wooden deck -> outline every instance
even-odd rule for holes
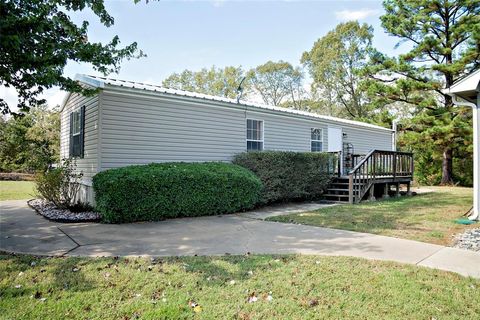
[[[373,150],[362,158],[358,160],[354,168],[346,175],[336,177],[330,184],[324,197],[328,200],[342,202],[357,203],[366,198],[373,200],[380,194],[385,197],[389,196],[392,184],[396,187],[394,192],[397,197],[400,193],[399,188],[404,183],[407,187],[407,194],[410,190],[410,185],[413,178],[414,169],[412,153],[378,150]]]

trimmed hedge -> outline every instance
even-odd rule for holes
[[[234,157],[233,163],[249,169],[259,177],[264,186],[260,202],[263,204],[278,202],[319,199],[326,189],[332,177],[332,170],[336,157],[327,153],[301,152],[267,151],[260,152],[247,152],[239,154]]]
[[[96,209],[102,216],[103,221],[110,223],[163,220],[167,218],[186,217],[231,213],[249,209],[257,203],[262,187],[261,181],[250,171],[239,166],[227,163],[210,162],[206,163],[161,163],[145,165],[139,165],[107,170],[96,174],[93,178],[93,186],[96,197]]]

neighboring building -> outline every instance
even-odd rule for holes
[[[458,105],[472,107],[473,125],[473,165],[474,195],[473,208],[472,213],[468,218],[472,220],[480,220],[480,69],[478,69],[454,83],[451,87],[444,90],[444,93],[453,97],[453,102]]]
[[[91,97],[85,97],[75,93],[67,95],[61,109],[61,158],[77,157],[77,167],[84,172],[82,197],[92,203],[91,179],[97,172],[108,169],[137,164],[178,161],[230,161],[235,154],[249,150],[320,151],[336,152],[343,150],[345,155],[366,154],[373,149],[391,151],[395,149],[393,130],[375,125],[289,109],[264,105],[195,93],[164,88],[153,85],[77,74],[77,79],[81,84],[100,89],[98,94]],[[344,161],[343,170],[351,169],[352,162]]]

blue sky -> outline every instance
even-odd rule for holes
[[[125,61],[119,74],[112,74],[111,77],[145,82],[159,83],[171,73],[181,71],[185,69],[196,70],[214,65],[220,67],[231,65],[248,68],[256,66],[270,60],[285,60],[297,66],[302,53],[312,47],[313,43],[341,22],[349,20],[358,20],[372,25],[375,30],[374,46],[388,54],[398,54],[403,48],[393,49],[398,40],[385,34],[380,25],[379,17],[383,11],[380,0],[332,1],[159,1],[141,2],[135,5],[132,0],[106,0],[107,11],[115,18],[115,25],[109,28],[102,26],[91,12],[87,11],[71,16],[75,21],[90,20],[89,40],[106,42],[118,34],[124,45],[135,41],[148,57],[135,60]],[[89,65],[84,64],[70,63],[65,70],[66,75],[73,76],[77,73],[96,74]],[[53,88],[46,95],[50,104],[60,103],[64,94]],[[14,95],[11,91],[0,89],[1,94],[11,102]]]

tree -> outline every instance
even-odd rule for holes
[[[438,184],[442,182],[442,170],[443,154],[437,145],[443,144],[446,139],[450,140],[450,144],[453,152],[454,157],[452,157],[453,167],[453,180],[461,185],[470,186],[473,184],[473,162],[472,145],[473,141],[472,118],[472,111],[466,108],[462,108],[452,122],[447,117],[439,120],[438,117],[429,116],[425,113],[401,120],[399,124],[399,132],[398,145],[400,149],[414,152],[415,156],[415,180],[421,184],[432,185]],[[441,120],[445,123],[440,125]],[[459,136],[458,132],[463,132]]]
[[[50,111],[45,105],[37,107],[33,107],[30,112],[21,117],[0,118],[0,171],[22,171],[26,172],[43,171],[51,164],[59,161],[60,131],[60,119],[58,111]]]
[[[185,70],[180,73],[175,73],[166,78],[163,82],[163,86],[176,89],[189,91],[230,98],[236,98],[237,94],[237,89],[245,74],[244,70],[240,67],[228,66],[224,68],[217,68],[213,65],[210,69],[204,68],[199,71],[193,72],[195,71]],[[249,84],[244,82],[244,88]]]
[[[96,91],[81,86],[72,79],[63,75],[64,68],[68,61],[82,62],[91,64],[95,70],[105,74],[118,71],[120,62],[124,59],[143,56],[142,52],[138,51],[136,42],[120,49],[120,41],[117,35],[107,44],[89,42],[87,33],[89,22],[84,20],[80,26],[72,21],[69,15],[90,8],[104,26],[109,27],[114,24],[114,19],[105,9],[103,0],[2,0],[0,4],[0,85],[15,88],[19,97],[17,108],[22,112],[26,112],[33,106],[43,104],[46,100],[38,98],[46,89],[56,86],[63,90],[90,95]],[[0,111],[4,114],[11,113],[11,108],[4,99],[0,98]]]
[[[321,105],[325,106],[333,115],[342,115],[352,118],[366,118],[370,115],[371,107],[365,93],[360,87],[363,77],[361,73],[365,66],[369,64],[375,51],[372,45],[373,33],[373,28],[366,24],[360,24],[355,21],[338,24],[337,27],[315,42],[311,50],[303,53],[301,61],[308,69],[313,80],[312,90],[321,101]]]
[[[305,92],[303,89],[303,73],[299,67],[293,67],[289,62],[280,61],[276,62],[268,61],[268,62],[250,70],[248,73],[248,80],[250,81],[255,92],[253,93],[258,93],[266,105],[267,104],[277,106],[283,103],[293,105],[294,108],[301,109],[304,99]]]
[[[369,73],[373,75],[368,91],[384,102],[399,101],[412,105],[414,110],[414,118],[408,129],[415,133],[409,137],[417,143],[431,142],[434,147],[433,153],[442,155],[442,184],[449,184],[453,182],[453,164],[454,152],[468,134],[468,128],[461,124],[461,115],[465,113],[465,108],[454,106],[450,96],[443,94],[442,88],[451,86],[456,80],[480,66],[480,2],[476,0],[387,0],[383,2],[386,14],[381,17],[382,25],[387,33],[400,38],[399,44],[405,42],[410,43],[411,49],[397,58],[379,56],[376,65]]]

